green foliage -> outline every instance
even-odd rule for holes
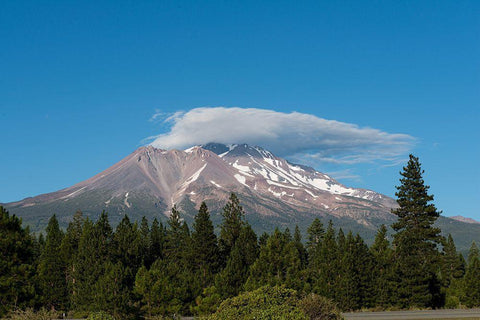
[[[317,248],[319,248],[322,241],[324,237],[325,233],[322,222],[321,223],[320,219],[316,218],[309,227],[307,231],[308,235],[307,246],[309,253],[310,254],[314,253]]]
[[[478,249],[474,241],[471,247],[469,254],[468,260],[468,264],[465,275],[464,280],[464,286],[463,303],[468,307],[480,307],[480,258]]]
[[[50,219],[46,230],[47,232],[45,246],[39,259],[38,270],[38,279],[42,296],[41,303],[48,308],[61,309],[65,308],[67,301],[67,284],[65,280],[65,273],[66,265],[64,257],[60,254],[60,249],[63,237],[63,232],[60,230],[58,222],[54,214]]]
[[[300,297],[297,291],[279,286],[272,287],[270,286],[265,286],[250,292],[245,292],[236,297],[228,299],[222,302],[217,312],[208,318],[213,320],[222,319],[236,319],[240,320],[257,319],[278,319],[299,320],[308,319],[299,306]]]
[[[337,287],[335,284],[340,262],[339,257],[338,246],[335,237],[335,233],[332,222],[330,221],[322,241],[313,252],[312,250],[309,257],[308,274],[308,282],[309,290],[314,293],[330,298],[334,298]]]
[[[425,185],[423,178],[423,171],[417,157],[410,155],[407,166],[403,168],[401,183],[397,188],[396,196],[399,207],[391,211],[398,216],[398,221],[391,225],[396,232],[394,236],[394,246],[395,272],[397,276],[396,287],[396,296],[399,306],[438,307],[441,303],[439,282],[436,275],[439,268],[439,254],[437,246],[441,243],[440,229],[433,226],[439,215],[434,204],[430,203],[433,199],[433,195],[428,194],[429,187]]]
[[[233,247],[240,234],[241,230],[244,225],[244,211],[236,195],[233,192],[230,196],[229,201],[224,207],[222,213],[223,221],[221,226],[219,242],[219,246],[221,254],[224,259],[228,258]]]
[[[273,286],[284,284],[288,287],[297,289],[301,287],[301,280],[300,273],[302,264],[301,255],[288,232],[282,234],[277,228],[268,240],[266,245],[262,247],[258,258],[252,266],[250,270],[250,275],[246,284],[246,289],[251,290],[266,284]]]
[[[195,218],[193,227],[192,238],[192,262],[196,273],[200,280],[202,289],[212,284],[213,276],[218,270],[220,266],[219,263],[219,251],[217,243],[217,238],[214,232],[213,224],[210,219],[210,215],[205,202],[202,202],[198,213]]]
[[[107,313],[102,311],[98,312],[96,312],[90,313],[90,314],[87,319],[88,320],[115,320],[115,318]]]
[[[325,297],[317,295],[312,293],[306,296],[301,300],[299,302],[299,306],[309,320],[332,320],[343,319],[340,310],[334,301]]]
[[[44,308],[40,308],[42,309],[36,311],[31,308],[28,308],[24,310],[16,310],[12,312],[8,315],[7,319],[12,320],[50,320],[57,319],[60,317],[54,311],[48,310]]]
[[[21,228],[21,220],[14,215],[10,216],[8,212],[0,205],[0,317],[9,311],[16,307],[25,307],[30,305],[34,296],[34,285],[33,281],[34,269],[34,243],[28,229]]]
[[[224,208],[218,243],[207,206],[203,202],[194,220],[192,234],[174,205],[166,228],[155,219],[150,227],[146,218],[142,219],[139,226],[125,216],[114,231],[110,226],[107,215],[104,211],[96,222],[83,218],[81,212],[76,212],[64,235],[54,215],[50,220],[45,237],[34,238],[21,225],[21,221],[1,208],[0,233],[0,314],[19,308],[41,305],[59,310],[71,310],[77,315],[87,315],[102,310],[118,319],[140,318],[155,319],[191,315],[205,316],[214,313],[212,319],[330,319],[339,318],[339,309],[352,310],[375,307],[386,308],[395,307],[480,306],[480,253],[473,243],[467,262],[457,251],[450,235],[443,243],[441,255],[437,247],[441,239],[431,223],[437,213],[421,177],[422,172],[416,158],[412,157],[404,172],[397,194],[401,205],[396,211],[400,219],[393,225],[395,232],[393,246],[389,243],[386,226],[381,226],[370,249],[360,236],[349,232],[346,236],[341,229],[336,233],[331,220],[326,230],[317,218],[308,229],[307,246],[303,245],[299,227],[293,232],[276,230],[271,234],[264,233],[259,239],[245,219],[243,209],[234,193]],[[14,315],[35,317],[47,313],[27,310]]]
[[[248,276],[248,269],[256,260],[258,256],[258,245],[256,235],[247,223],[241,230],[237,241],[236,241],[228,259],[226,266],[217,276],[215,280],[215,285],[222,297],[225,298],[231,297],[237,295],[243,287]]]
[[[374,266],[372,272],[372,284],[375,289],[374,292],[374,305],[376,306],[385,308],[391,306],[394,302],[392,300],[394,284],[392,282],[393,265],[392,261],[393,251],[390,246],[389,240],[387,238],[387,229],[385,225],[382,225],[378,231],[373,244],[370,249],[370,251],[373,256]]]
[[[215,312],[222,301],[222,297],[215,286],[211,286],[204,289],[201,295],[196,298],[196,304],[193,308],[193,313],[197,315],[207,315],[211,314]]]

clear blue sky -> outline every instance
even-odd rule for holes
[[[16,1],[3,1],[0,12],[0,202],[8,202],[66,187],[85,179],[112,165],[141,145],[142,138],[166,132],[166,126],[149,120],[155,112],[171,113],[203,106],[251,107],[287,112],[296,111],[393,133],[405,133],[418,139],[411,152],[419,156],[426,172],[425,179],[435,197],[435,204],[447,215],[459,214],[480,220],[480,143],[480,1],[275,1]],[[321,171],[350,171],[361,178],[339,180],[347,185],[368,188],[393,196],[399,176],[400,165],[388,167],[362,164],[335,168],[316,166]]]

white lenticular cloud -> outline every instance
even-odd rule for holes
[[[387,162],[396,161],[410,151],[416,141],[412,136],[405,134],[392,134],[380,130],[332,120],[323,119],[313,115],[295,112],[285,113],[264,109],[248,108],[203,107],[193,109],[187,112],[178,112],[164,120],[172,124],[169,132],[152,137],[151,145],[165,149],[183,149],[191,146],[215,142],[227,144],[242,143],[260,146],[271,151],[276,155],[293,159],[308,159],[312,162],[321,162],[350,164],[382,160]],[[155,114],[152,118],[158,118]]]

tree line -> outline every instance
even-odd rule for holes
[[[386,225],[379,228],[373,244],[369,247],[358,234],[336,230],[331,222],[326,226],[318,219],[313,220],[303,240],[298,227],[257,235],[250,226],[237,196],[232,193],[222,212],[223,220],[217,237],[206,203],[202,203],[192,225],[188,226],[182,219],[182,214],[174,205],[166,225],[155,219],[150,223],[145,217],[139,222],[132,222],[126,215],[114,230],[109,223],[107,212],[102,212],[96,222],[84,217],[81,212],[77,212],[65,231],[61,230],[55,214],[49,221],[45,235],[35,236],[21,226],[21,220],[0,207],[0,316],[16,308],[39,307],[73,312],[78,316],[101,310],[121,318],[145,318],[161,315],[207,315],[215,312],[222,301],[246,291],[251,291],[266,285],[275,286],[279,285],[306,294],[312,293],[332,299],[343,310],[357,310],[363,308],[433,308],[465,306],[469,307],[480,306],[480,257],[478,249],[473,242],[467,261],[456,249],[452,236],[444,238],[433,224],[439,215],[422,177],[423,171],[417,158],[411,155],[409,162],[403,169],[396,195],[399,207],[392,212],[399,217],[393,225],[393,240],[389,239]]]

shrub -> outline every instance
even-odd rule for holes
[[[310,320],[329,320],[344,319],[341,315],[340,311],[335,303],[331,300],[325,297],[317,295],[312,293],[303,298],[299,303],[299,306]]]
[[[300,297],[298,293],[294,290],[286,288],[282,286],[265,286],[253,291],[243,293],[236,297],[227,299],[221,303],[216,313],[208,318],[213,320],[220,319],[235,319],[241,320],[257,319],[255,320],[267,319],[304,320],[308,319],[298,306]]]
[[[8,315],[7,319],[16,320],[49,320],[56,319],[59,317],[58,316],[55,312],[51,311],[46,311],[48,310],[42,308],[41,310],[35,311],[32,309],[21,310],[17,310],[12,312]]]
[[[114,320],[116,319],[112,316],[102,311],[98,312],[91,313],[87,319],[88,320]]]

